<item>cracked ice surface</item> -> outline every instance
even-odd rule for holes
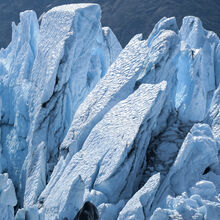
[[[99,6],[95,4],[60,5],[44,14],[40,28],[34,11],[21,12],[19,25],[13,24],[13,33],[11,45],[0,51],[0,169],[0,188],[0,207],[2,216],[7,219],[14,219],[14,208],[17,203],[15,219],[73,219],[87,199],[97,206],[101,219],[203,219],[212,220],[219,219],[220,169],[219,141],[220,121],[219,107],[220,57],[220,41],[215,33],[203,29],[200,19],[190,16],[184,18],[182,27],[178,30],[175,18],[162,18],[155,26],[147,40],[143,40],[141,35],[134,36],[126,47],[121,52],[121,47],[112,31],[108,27],[102,28],[100,23],[101,11]]]
[[[30,10],[20,14],[20,23],[16,27],[13,23],[13,32],[12,41],[8,48],[0,50],[0,69],[1,73],[0,77],[1,105],[1,136],[2,146],[1,165],[3,172],[8,172],[19,192],[19,200],[22,205],[24,190],[30,192],[25,192],[25,196],[26,203],[31,204],[35,201],[35,195],[31,203],[26,197],[33,190],[32,185],[35,189],[38,195],[45,186],[46,175],[48,179],[57,160],[58,152],[58,146],[62,141],[74,114],[79,105],[93,88],[100,78],[104,76],[108,68],[121,51],[121,46],[112,32],[109,28],[102,29],[100,21],[101,14],[100,7],[94,4],[81,4],[77,5],[61,6],[53,9],[44,15],[40,28],[35,13]],[[45,144],[45,159],[38,162],[47,164],[44,172],[39,171],[41,174],[33,172],[36,177],[30,177],[30,170],[36,168],[34,163],[29,162],[36,160],[35,150],[43,140]],[[41,187],[30,184],[33,178],[40,178],[44,179]]]
[[[140,41],[139,36],[135,36],[119,56],[115,63],[111,66],[104,78],[100,81],[96,87],[89,95],[78,109],[66,138],[61,146],[61,151],[69,150],[69,154],[62,156],[59,161],[44,192],[41,195],[42,200],[48,197],[57,188],[57,184],[62,184],[63,179],[70,171],[74,174],[75,178],[79,175],[83,176],[86,186],[86,191],[94,189],[101,192],[96,194],[99,198],[92,198],[91,194],[86,195],[86,197],[94,200],[97,205],[104,202],[117,201],[122,197],[128,197],[132,193],[135,184],[124,185],[126,181],[131,182],[131,180],[141,166],[144,158],[144,154],[139,152],[145,152],[147,146],[149,141],[151,131],[156,128],[159,123],[156,119],[161,112],[161,106],[165,102],[170,105],[168,99],[171,87],[167,86],[166,93],[161,101],[157,101],[157,105],[143,126],[140,131],[145,140],[138,136],[136,141],[134,130],[129,131],[128,123],[133,121],[126,117],[132,117],[128,114],[138,114],[138,111],[133,113],[132,108],[135,108],[136,103],[129,111],[125,109],[129,102],[125,102],[135,91],[139,91],[139,87],[142,83],[146,83],[151,80],[153,84],[147,85],[152,88],[156,87],[156,83],[165,79],[171,83],[175,77],[175,67],[172,63],[176,60],[176,55],[175,51],[178,44],[177,36],[174,31],[164,30],[158,33],[158,38],[151,42],[150,47],[147,46],[148,41]],[[124,127],[127,127],[127,131],[130,134],[129,143],[134,139],[134,145],[142,146],[144,143],[143,149],[137,152],[130,150],[130,154],[128,149],[120,147],[121,138],[126,138]],[[111,161],[104,158],[112,158],[108,155],[114,155],[118,150],[122,155],[130,155],[128,163],[134,167],[129,169],[129,165],[123,165],[123,156],[121,162],[116,160],[111,166]],[[115,192],[115,196],[110,196],[112,186],[111,181],[116,181],[118,176],[123,176],[123,180],[117,188],[112,188]],[[117,165],[122,164],[124,172],[117,172]],[[156,64],[161,61],[161,68],[155,68]],[[91,164],[90,157],[96,158],[93,165]],[[154,94],[146,87],[146,94]],[[110,164],[108,172],[103,164]],[[155,54],[151,58],[146,56],[150,53]],[[148,75],[155,75],[155,79],[151,79]],[[113,146],[119,146],[116,152]],[[92,157],[88,149],[92,149]],[[162,74],[165,68],[167,74]],[[118,118],[118,120],[111,121],[114,118]],[[150,100],[150,95],[145,97]],[[131,176],[126,176],[130,171]],[[124,126],[120,125],[124,120]],[[135,98],[133,102],[138,103]],[[119,107],[122,103],[124,107]],[[116,108],[118,113],[114,113]],[[112,130],[112,135],[108,134]],[[139,162],[134,158],[139,158]],[[85,140],[87,134],[89,137]],[[113,180],[110,178],[113,174]],[[141,175],[139,174],[138,180]],[[106,146],[105,148],[100,146]],[[76,154],[72,157],[75,152]]]
[[[103,198],[100,198],[99,203],[108,202],[116,202],[123,198],[128,197],[131,193],[134,186],[131,180],[137,177],[142,164],[140,160],[143,162],[145,149],[149,140],[144,140],[140,137],[140,133],[150,133],[155,123],[155,119],[158,115],[162,106],[159,109],[156,103],[160,103],[162,104],[166,97],[166,82],[156,85],[144,84],[133,94],[110,110],[98,124],[93,129],[80,151],[73,156],[71,160],[62,173],[54,185],[49,183],[45,190],[40,196],[46,201],[44,206],[47,211],[47,204],[51,203],[50,200],[50,195],[54,195],[55,190],[57,193],[57,200],[52,196],[53,200],[57,201],[57,208],[62,204],[62,200],[59,200],[61,191],[58,194],[57,189],[62,187],[64,179],[67,181],[68,186],[71,186],[73,181],[80,176],[81,176],[87,190],[91,190],[94,189],[101,192]],[[127,121],[133,126],[126,127]],[[149,94],[149,96],[142,96],[145,92]],[[111,121],[113,117],[115,121]],[[112,160],[113,154],[114,156],[114,160]],[[111,195],[113,191],[115,195]],[[75,204],[73,200],[71,204]]]
[[[42,21],[40,31],[40,40],[38,52],[33,68],[33,81],[36,82],[32,92],[32,106],[34,110],[31,113],[33,121],[30,126],[29,143],[30,148],[29,153],[43,140],[48,148],[47,159],[52,165],[56,163],[57,149],[58,145],[62,142],[63,137],[69,126],[76,109],[86,96],[94,87],[97,82],[105,73],[109,65],[113,62],[120,51],[120,45],[109,29],[102,31],[100,21],[100,9],[98,5],[91,4],[82,5],[61,6],[54,8],[45,14]],[[117,48],[115,52],[111,51]]]
[[[141,41],[142,36],[138,35],[135,36],[121,53],[116,61],[109,69],[105,77],[100,81],[96,87],[88,96],[78,109],[67,134],[61,146],[61,149],[70,148],[71,155],[81,149],[82,146],[87,136],[92,129],[112,107],[132,93],[142,83],[157,83],[163,80],[172,81],[174,77],[175,67],[173,64],[175,61],[175,53],[178,41],[175,31],[159,29],[157,32],[157,38],[149,44],[149,40],[145,41]],[[164,65],[164,68],[161,68],[156,65],[161,62],[160,66]],[[173,26],[176,23],[172,20]]]

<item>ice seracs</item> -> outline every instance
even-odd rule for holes
[[[115,59],[120,51],[121,47],[117,40],[113,35],[110,29],[103,31],[100,22],[100,6],[93,4],[75,4],[77,5],[61,6],[52,9],[44,15],[41,23],[38,53],[34,64],[32,73],[34,84],[32,91],[31,116],[32,122],[30,125],[29,142],[29,153],[28,158],[37,145],[44,141],[47,147],[47,161],[48,163],[47,172],[52,172],[53,166],[57,163],[58,147],[61,143],[68,128],[75,112],[79,105],[93,88],[100,78],[104,76],[108,67]],[[112,52],[116,47],[116,51]]]
[[[17,200],[13,183],[12,183],[11,179],[8,178],[8,174],[0,174],[0,207],[1,219],[5,219],[12,220],[14,219],[14,207],[17,203]]]
[[[167,195],[179,195],[184,192],[188,192],[190,188],[198,181],[203,178],[204,173],[207,168],[213,165],[218,162],[218,148],[216,142],[214,138],[211,130],[209,126],[205,124],[195,124],[186,137],[180,149],[176,159],[174,163],[162,184],[154,201],[154,206],[162,205],[166,199]]]
[[[175,81],[175,67],[174,63],[176,58],[176,50],[178,43],[178,39],[176,33],[170,30],[159,29],[155,34],[157,34],[157,39],[149,41],[142,41],[142,35],[136,35],[123,50],[116,61],[109,69],[105,77],[103,78],[80,106],[76,113],[69,130],[61,146],[61,149],[72,148],[68,150],[73,154],[80,150],[87,136],[96,123],[100,121],[104,115],[115,105],[120,101],[124,99],[132,93],[143,83],[157,83],[163,80],[171,81]]]
[[[1,50],[0,56],[1,64],[1,87],[0,85],[2,107],[1,108],[1,129],[2,133],[1,137],[2,147],[1,163],[3,172],[8,172],[19,191],[19,202],[22,206],[26,179],[31,178],[28,170],[32,169],[30,163],[33,159],[35,150],[43,140],[45,144],[46,154],[46,166],[45,170],[46,176],[48,179],[58,158],[58,146],[61,142],[69,126],[73,116],[79,105],[93,88],[100,78],[104,76],[108,68],[118,55],[121,50],[121,46],[114,35],[109,28],[102,29],[100,21],[101,15],[100,6],[93,4],[75,5],[61,6],[53,9],[44,15],[39,29],[38,21],[34,12],[28,11],[21,14],[21,21],[17,27],[13,24],[13,32],[12,41],[8,48]],[[29,193],[25,192],[25,197]],[[41,187],[38,188],[38,194]]]
[[[106,74],[99,82],[95,88],[87,97],[78,109],[66,137],[61,145],[61,157],[52,174],[49,182],[40,197],[47,201],[47,197],[54,194],[53,191],[61,187],[64,179],[70,179],[69,184],[80,175],[85,183],[86,190],[85,201],[88,196],[97,205],[101,205],[101,203],[116,203],[125,198],[129,198],[138,186],[141,176],[145,156],[145,152],[152,133],[160,130],[160,123],[166,120],[167,114],[173,107],[171,98],[173,93],[171,83],[169,87],[167,82],[174,82],[176,77],[174,64],[179,41],[176,33],[170,30],[158,30],[158,38],[154,40],[148,45],[148,41],[141,41],[140,36],[134,37],[110,68]],[[92,190],[99,191],[93,199],[91,195]],[[164,91],[159,94],[160,81]],[[160,67],[156,67],[161,60]],[[134,177],[136,181],[132,183]],[[149,57],[152,52],[153,56]],[[166,110],[163,109],[165,104]]]
[[[207,114],[211,101],[214,92],[217,88],[219,83],[219,49],[220,42],[218,36],[214,33],[210,31],[205,30],[202,26],[202,24],[199,18],[188,16],[183,19],[183,23],[179,32],[179,36],[181,41],[181,47],[179,57],[177,64],[178,68],[177,79],[178,79],[176,96],[176,106],[178,110],[181,120],[186,121],[192,121],[196,122],[204,120]]]
[[[31,87],[31,83],[30,81],[32,68],[37,52],[39,29],[37,18],[35,12],[31,11],[27,11],[20,14],[20,23],[16,26],[13,22],[12,27],[13,31],[12,40],[7,49],[1,49],[0,54],[1,72],[0,77],[1,110],[1,155],[1,162],[2,172],[8,172],[16,188],[24,184],[23,180],[20,177],[22,165],[27,154],[28,146],[26,140],[28,132],[30,120],[29,115],[29,91]]]
[[[135,186],[135,181],[130,181],[133,179],[138,178],[142,163],[138,163],[137,159],[143,161],[145,148],[148,140],[144,140],[140,135],[141,132],[148,134],[155,125],[155,119],[160,112],[159,109],[157,111],[156,105],[161,99],[165,99],[166,95],[166,84],[163,82],[156,86],[154,84],[154,90],[152,90],[152,85],[146,84],[142,86],[133,94],[123,101],[119,103],[107,113],[104,117],[93,129],[84,144],[81,150],[73,156],[71,160],[61,174],[59,178],[56,175],[56,184],[53,178],[41,195],[39,199],[44,198],[46,202],[44,203],[43,208],[48,209],[47,204],[51,204],[50,196],[53,200],[55,191],[57,195],[57,206],[63,203],[62,200],[58,200],[63,193],[62,191],[56,190],[62,188],[63,180],[67,181],[67,185],[72,185],[72,182],[80,176],[84,182],[88,194],[91,189],[99,190],[101,198],[97,201],[100,203],[113,203],[117,202],[121,199],[129,197]],[[143,97],[144,92],[149,92],[149,96]],[[130,128],[126,126],[128,121],[132,125]],[[93,199],[90,195],[91,202],[96,202],[95,198]],[[146,122],[152,120],[148,128]],[[143,127],[138,133],[140,126]],[[150,112],[155,112],[152,116]],[[74,205],[74,201],[70,204]]]
[[[208,181],[203,181],[198,182],[191,188],[189,193],[184,192],[180,195],[176,197],[168,196],[166,200],[166,208],[162,209],[163,208],[157,208],[154,212],[150,219],[151,220],[179,219],[208,219],[206,220],[213,219],[218,219],[220,216],[220,202],[218,194],[213,183]]]
[[[53,8],[42,16],[40,28],[34,11],[26,11],[19,16],[21,21],[16,27],[14,23],[12,41],[8,48],[0,50],[0,208],[3,218],[21,220],[28,218],[32,220],[73,219],[86,201],[90,201],[96,205],[101,219],[194,219],[219,220],[220,206],[220,162],[219,157],[220,141],[219,137],[220,127],[219,101],[220,63],[220,42],[217,35],[204,29],[200,20],[192,16],[184,17],[181,29],[177,27],[175,18],[162,18],[156,25],[147,39],[143,40],[141,34],[134,36],[123,50],[111,29],[100,27],[101,10],[97,4],[73,4]]]

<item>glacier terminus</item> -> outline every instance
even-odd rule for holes
[[[123,49],[110,28],[101,26],[101,10],[99,4],[70,4],[53,8],[43,15],[39,22],[34,10],[20,13],[20,24],[12,23],[12,40],[6,49],[0,49],[0,220],[69,220],[78,219],[84,204],[92,204],[102,220],[216,220],[220,220],[220,39],[215,33],[204,29],[199,18],[191,16],[184,17],[181,28],[176,25],[176,19],[164,17],[157,23],[149,36],[144,40],[141,34],[135,35]]]

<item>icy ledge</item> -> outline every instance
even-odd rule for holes
[[[95,4],[77,4],[60,6],[48,11],[43,17],[40,28],[34,11],[21,12],[21,21],[16,27],[14,23],[12,41],[8,48],[0,50],[0,135],[0,207],[3,219],[34,220],[73,219],[85,201],[89,200],[96,205],[101,219],[137,219],[141,220],[188,219],[218,220],[220,211],[220,163],[219,159],[220,141],[220,97],[220,42],[217,35],[204,29],[200,20],[191,16],[184,18],[182,27],[179,31],[174,18],[162,18],[154,28],[148,39],[143,40],[141,35],[135,35],[121,52],[121,46],[109,28],[101,28],[100,20],[101,14],[100,7]]]

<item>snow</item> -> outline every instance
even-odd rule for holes
[[[220,116],[219,111],[220,83],[220,41],[216,34],[204,29],[199,18],[189,16],[184,18],[182,26],[178,29],[175,18],[162,18],[155,26],[148,39],[143,40],[141,34],[134,36],[123,50],[111,29],[107,27],[101,28],[101,10],[98,4],[72,4],[55,7],[43,15],[40,28],[34,11],[27,11],[20,14],[20,24],[12,24],[13,34],[11,44],[0,52],[0,218],[23,220],[27,218],[33,220],[73,219],[86,201],[90,201],[97,207],[101,219],[205,219],[210,220],[220,219]]]

